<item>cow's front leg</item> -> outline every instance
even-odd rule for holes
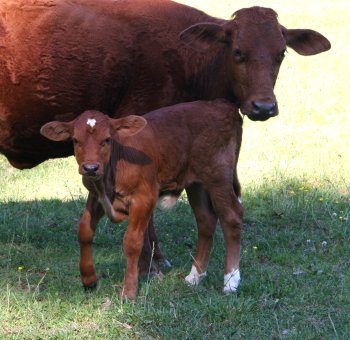
[[[78,228],[78,238],[80,246],[80,266],[81,280],[83,284],[84,288],[95,288],[98,281],[95,270],[92,253],[92,243],[95,232],[96,227],[98,222],[103,215],[104,214],[103,209],[96,197],[89,193],[87,202],[86,207],[80,220]]]
[[[124,236],[123,246],[124,248],[124,253],[126,257],[126,270],[124,280],[124,285],[122,293],[122,297],[127,297],[130,299],[134,299],[136,295],[138,279],[138,263],[144,241],[144,234],[150,220],[153,209],[156,203],[156,198],[152,199],[150,194],[145,194],[134,199],[130,208],[129,215],[129,224],[126,232]]]

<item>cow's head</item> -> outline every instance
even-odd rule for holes
[[[74,120],[69,122],[61,122],[55,121],[45,124],[40,131],[42,135],[51,140],[56,141],[65,141],[71,139],[73,143],[75,157],[79,166],[79,173],[84,176],[88,176],[92,178],[99,179],[103,176],[105,167],[109,162],[111,155],[112,139],[116,139],[118,135],[121,136],[130,136],[139,132],[146,124],[146,120],[141,117],[132,115],[118,119],[113,119],[98,111],[86,111]]]
[[[287,29],[278,23],[277,15],[272,9],[257,7],[238,10],[235,14],[233,20],[227,21],[222,25],[211,23],[199,23],[188,28],[181,33],[180,37],[184,42],[197,50],[204,51],[218,46],[227,57],[225,68],[231,93],[239,106],[242,113],[247,115],[251,120],[265,120],[278,114],[278,105],[273,91],[281,63],[285,55],[286,48],[289,47],[304,56],[318,54],[331,48],[330,42],[318,32],[306,29]]]

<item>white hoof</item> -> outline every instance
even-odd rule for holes
[[[187,277],[186,275],[185,281],[190,284],[193,285],[198,285],[207,274],[208,273],[204,272],[200,274],[197,270],[197,269],[193,264],[191,270],[191,271]]]
[[[235,269],[230,272],[224,275],[224,285],[223,292],[226,293],[232,293],[236,292],[238,287],[240,283],[240,273],[239,269]]]

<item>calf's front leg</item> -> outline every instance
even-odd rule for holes
[[[97,198],[90,193],[89,193],[87,202],[86,207],[80,220],[78,228],[78,238],[80,246],[80,266],[81,280],[83,284],[84,288],[95,288],[98,280],[96,274],[93,260],[92,251],[92,243],[95,232],[96,227],[99,220],[104,215],[104,211]]]
[[[136,296],[138,280],[138,263],[142,248],[143,247],[145,231],[150,220],[153,209],[156,203],[156,199],[152,200],[148,199],[150,195],[145,195],[134,199],[129,212],[129,224],[126,232],[124,236],[123,246],[126,259],[126,269],[124,279],[124,287],[121,295],[130,299],[134,299]]]

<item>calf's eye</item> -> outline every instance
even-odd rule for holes
[[[109,145],[111,142],[111,138],[108,138],[104,139],[101,143],[100,142],[101,146]]]

